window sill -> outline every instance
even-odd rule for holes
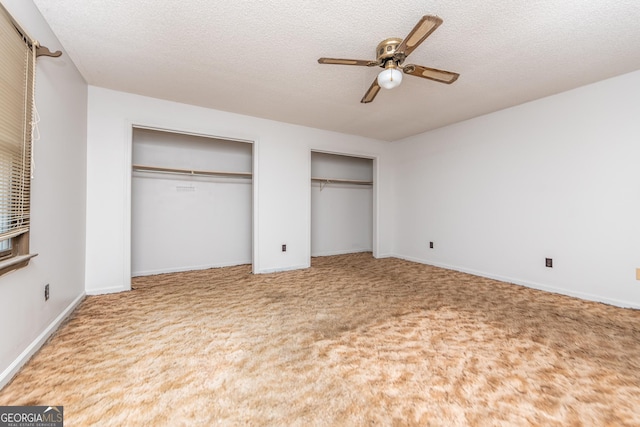
[[[0,276],[10,272],[27,266],[30,260],[38,254],[27,254],[23,255],[15,256],[6,260],[0,261]]]

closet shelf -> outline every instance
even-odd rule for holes
[[[327,184],[332,183],[341,183],[361,185],[371,185],[374,183],[371,181],[348,179],[328,178],[312,177],[310,181],[314,181],[323,183]]]
[[[144,172],[164,173],[171,174],[202,176],[220,176],[229,177],[252,178],[252,173],[236,172],[212,171],[194,170],[174,168],[169,168],[153,166],[139,165],[134,164],[132,167],[133,171]]]

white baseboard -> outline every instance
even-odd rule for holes
[[[629,308],[640,309],[640,305],[635,304],[627,301],[610,298],[588,293],[581,292],[565,289],[505,276],[498,275],[466,268],[428,261],[413,257],[395,254],[394,257],[405,260],[461,272],[517,285],[539,290],[573,297],[585,300],[603,303],[623,308]]]
[[[111,287],[109,288],[101,288],[88,290],[86,291],[86,295],[90,295],[91,296],[109,294],[130,291],[130,287]]]
[[[132,277],[136,277],[153,275],[170,273],[192,271],[209,269],[214,268],[219,268],[232,266],[243,265],[251,264],[253,262],[249,259],[250,260],[234,261],[223,263],[212,264],[191,266],[179,267],[167,268],[132,272]]]
[[[82,301],[85,297],[85,293],[82,293],[61,313],[56,317],[34,341],[0,374],[0,389],[7,385],[23,366],[42,346],[48,339],[59,327],[64,321],[76,308]]]
[[[357,253],[368,252],[372,252],[372,251],[371,247],[367,249],[359,249],[343,250],[331,251],[327,251],[312,253],[311,256],[314,257],[330,256]]]
[[[255,274],[266,274],[280,272],[296,270],[309,268],[311,266],[308,264],[303,264],[301,265],[289,266],[281,268],[263,269],[252,272]]]
[[[378,259],[391,258],[400,258],[395,255],[396,254],[386,253],[377,253],[379,254],[374,254],[374,258]]]

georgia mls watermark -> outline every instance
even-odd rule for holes
[[[63,406],[0,406],[0,427],[63,427]]]

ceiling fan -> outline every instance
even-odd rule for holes
[[[425,15],[418,22],[405,39],[395,38],[388,38],[379,43],[376,49],[377,60],[342,59],[334,58],[319,58],[318,63],[323,64],[350,65],[373,67],[378,66],[383,68],[363,97],[360,103],[369,103],[373,101],[381,87],[388,89],[396,88],[402,82],[402,73],[398,70],[402,70],[405,74],[428,79],[443,83],[450,84],[457,80],[460,74],[452,72],[412,64],[402,65],[406,58],[432,33],[444,22],[439,16]]]

